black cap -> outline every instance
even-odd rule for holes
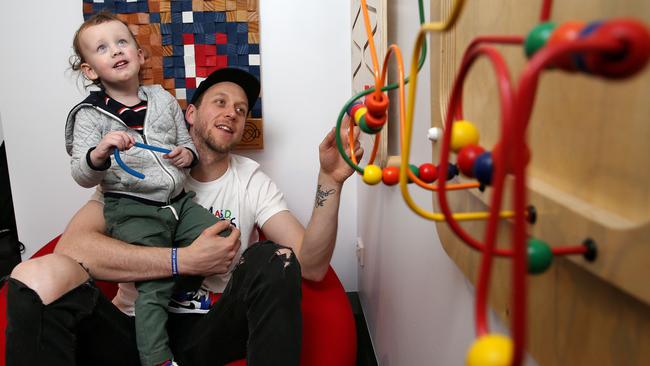
[[[195,104],[200,98],[202,94],[215,84],[222,82],[232,82],[240,86],[244,91],[248,100],[248,108],[252,109],[259,96],[260,88],[260,82],[255,76],[241,69],[228,67],[217,70],[213,72],[204,80],[200,84],[195,91],[193,95],[190,103]]]

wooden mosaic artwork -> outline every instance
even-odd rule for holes
[[[142,81],[144,85],[159,84],[176,97],[183,110],[191,99],[197,87],[212,71],[225,67],[235,67],[243,69],[260,78],[259,15],[258,0],[83,0],[83,15],[86,20],[95,13],[105,10],[112,12],[128,24],[146,55],[146,61],[142,71]],[[238,149],[263,149],[262,100],[261,96],[257,103],[251,109],[251,114],[246,124],[244,135]]]

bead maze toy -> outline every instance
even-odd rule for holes
[[[631,222],[596,208],[589,211],[584,199],[575,199],[530,176],[536,151],[529,141],[533,112],[543,88],[538,88],[543,74],[564,72],[590,79],[606,80],[610,83],[629,80],[643,71],[650,57],[650,33],[644,21],[624,16],[587,22],[574,20],[561,23],[550,21],[553,4],[551,0],[540,1],[539,23],[529,28],[527,35],[467,35],[469,40],[448,92],[442,134],[439,139],[439,164],[425,163],[418,167],[409,162],[413,125],[417,74],[426,55],[425,35],[434,32],[457,32],[454,28],[465,8],[489,5],[454,0],[444,22],[422,24],[417,36],[408,79],[405,74],[399,46],[390,45],[381,68],[374,52],[370,28],[367,27],[375,74],[375,86],[354,96],[345,104],[338,118],[339,129],[346,114],[364,133],[377,136],[386,126],[389,101],[386,91],[397,89],[400,125],[400,167],[374,165],[377,138],[366,167],[360,167],[352,152],[346,152],[338,135],[337,142],[341,155],[368,185],[399,185],[406,204],[417,214],[427,219],[444,224],[452,235],[440,239],[458,245],[459,240],[480,253],[475,312],[477,339],[467,353],[467,365],[522,365],[527,339],[528,275],[538,275],[547,271],[559,256],[579,255],[584,259],[581,265],[596,268],[591,270],[611,283],[645,302],[650,304],[650,291],[643,281],[628,281],[631,271],[603,268],[602,263],[619,264],[607,255],[618,254],[611,243],[650,234],[647,212],[638,225],[629,224],[626,231],[611,229]],[[495,75],[486,82],[496,83],[499,123],[478,125],[464,116],[468,93],[464,87],[479,59],[485,61],[480,70]],[[512,338],[490,332],[487,320],[487,308],[491,278],[494,274],[494,257],[509,259],[511,288],[503,291],[511,294],[510,306],[504,306],[510,318]],[[448,191],[472,191],[473,199],[489,206],[487,211],[457,212]],[[420,207],[409,195],[409,183],[434,192],[441,212],[430,212]],[[578,226],[591,228],[591,235],[584,235],[577,245],[554,245],[546,236],[561,243],[585,230],[560,229],[554,215],[571,220]],[[511,79],[508,59],[496,45],[520,47],[521,69],[517,80]],[[393,54],[397,62],[399,83],[386,85],[387,62]],[[363,0],[362,5],[367,25],[367,8]],[[637,253],[648,256],[648,250],[636,249]],[[489,145],[479,136],[484,133],[488,136]],[[608,219],[613,225],[599,225]],[[551,233],[555,228],[564,235]],[[513,7],[514,2],[501,1]],[[625,279],[615,277],[622,272]],[[405,91],[408,82],[408,99]]]

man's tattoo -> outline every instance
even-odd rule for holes
[[[315,206],[313,207],[322,207],[327,199],[327,197],[336,192],[336,190],[335,189],[325,190],[321,188],[323,187],[319,184],[317,187],[317,191],[315,201]]]

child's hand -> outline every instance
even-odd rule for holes
[[[193,161],[194,156],[190,150],[184,147],[176,147],[168,154],[162,156],[167,159],[171,159],[173,165],[180,168],[185,168],[190,166]]]
[[[114,148],[118,148],[121,151],[127,150],[135,144],[135,138],[124,131],[113,131],[106,134],[90,154],[93,165],[101,167],[113,152]]]

